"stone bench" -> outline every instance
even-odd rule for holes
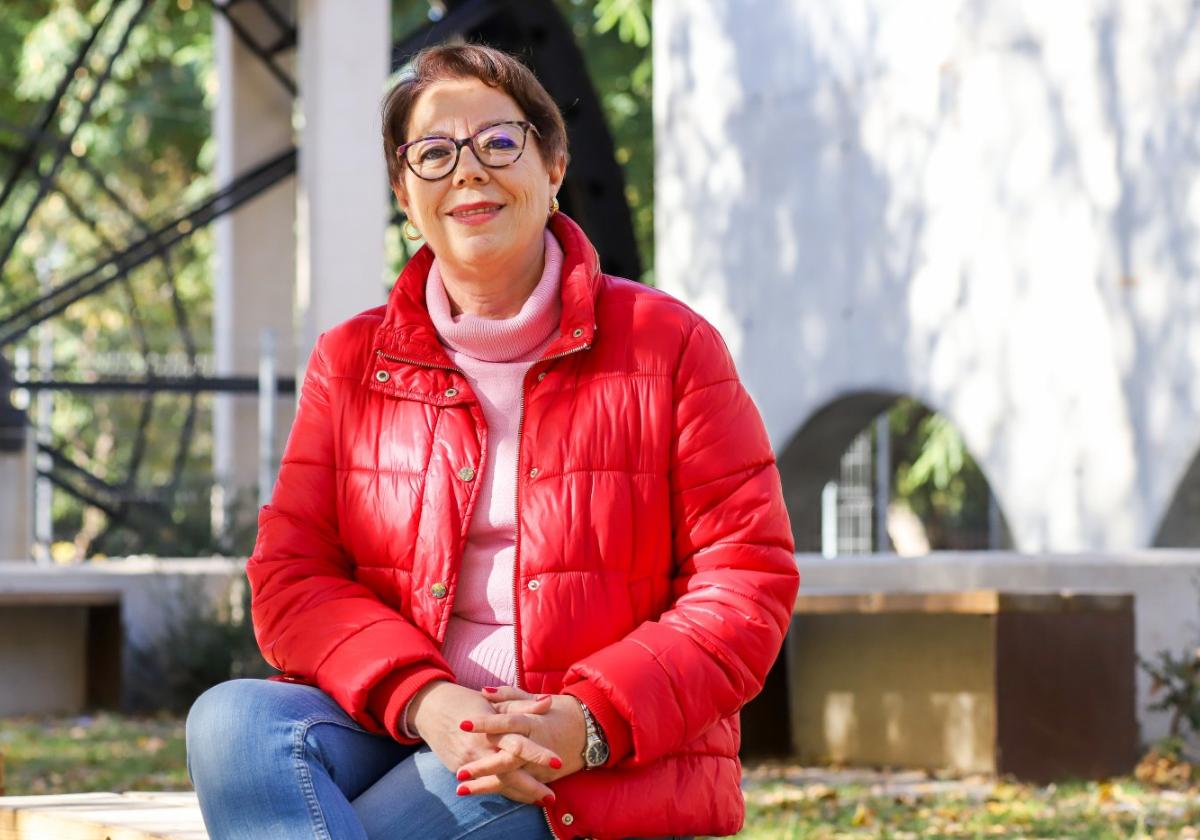
[[[0,797],[0,838],[7,840],[208,840],[195,794],[190,792],[131,792],[123,794],[103,793]]]
[[[0,717],[16,715],[79,714],[92,709],[127,708],[136,704],[151,705],[165,697],[162,682],[153,670],[138,667],[137,650],[151,650],[193,609],[238,616],[245,582],[242,561],[225,558],[174,559],[138,557],[62,565],[43,566],[28,562],[0,561]]]
[[[74,713],[87,708],[117,708],[121,697],[122,671],[122,593],[118,588],[60,590],[36,587],[4,588],[0,579],[0,653],[0,672],[8,677],[0,681],[0,716],[29,714]]]
[[[788,717],[775,723],[790,733],[793,757],[804,763],[946,769],[962,773],[1012,774],[1026,781],[1046,782],[1066,778],[1102,778],[1130,772],[1137,756],[1133,596],[1120,594],[1030,593],[987,590],[937,593],[803,593],[798,597],[782,664],[786,673]]]

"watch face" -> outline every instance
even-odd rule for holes
[[[609,749],[608,745],[602,742],[595,742],[588,745],[585,756],[585,760],[588,767],[597,767],[603,765],[609,758]]]

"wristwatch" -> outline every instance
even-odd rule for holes
[[[603,731],[596,721],[592,713],[586,704],[576,698],[580,705],[584,716],[586,731],[586,741],[583,756],[585,769],[593,769],[604,765],[608,760],[610,753],[609,747]]]

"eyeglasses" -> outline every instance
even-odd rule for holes
[[[522,155],[529,130],[539,133],[536,127],[527,121],[507,121],[484,127],[466,139],[437,136],[424,137],[399,146],[395,153],[403,158],[411,171],[420,178],[432,181],[444,178],[456,169],[462,148],[469,145],[476,157],[483,166],[491,168],[503,168],[516,162]]]

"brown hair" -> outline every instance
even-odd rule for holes
[[[479,44],[433,46],[423,49],[414,57],[410,68],[385,96],[383,107],[383,141],[390,182],[395,186],[403,178],[403,163],[396,157],[396,149],[407,141],[406,135],[411,111],[420,94],[436,82],[467,78],[474,78],[509,95],[536,128],[542,158],[548,164],[567,159],[567,136],[564,121],[556,104],[528,67],[515,57],[503,51]]]

